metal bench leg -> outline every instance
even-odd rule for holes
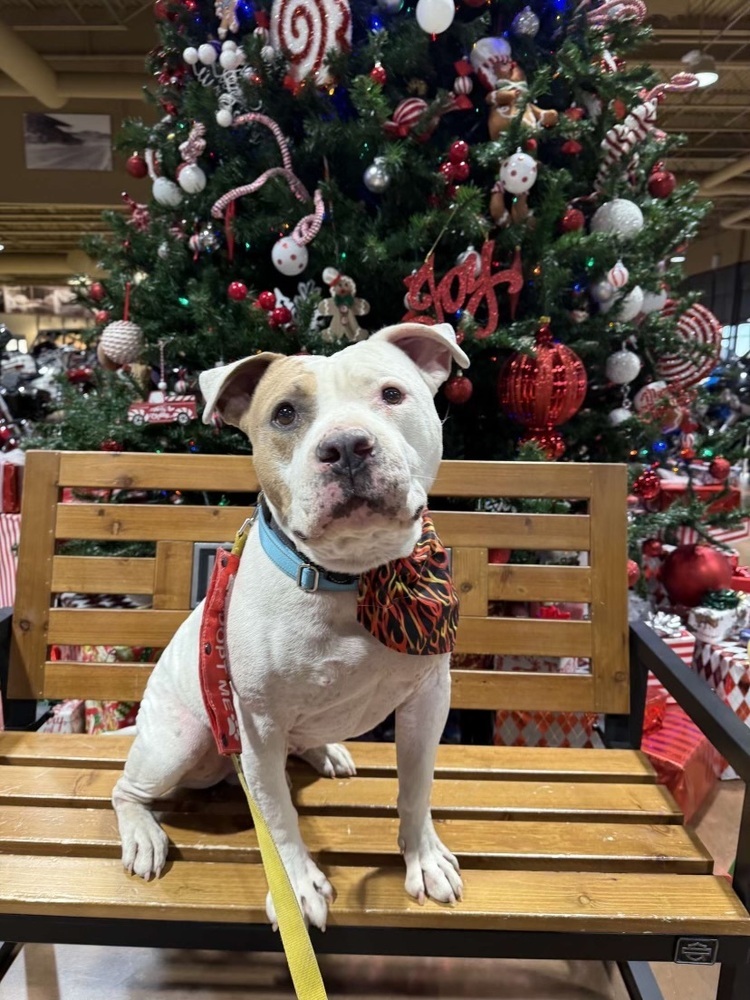
[[[717,993],[716,1000],[746,1000],[750,995],[750,963],[743,966],[730,966],[722,965]]]
[[[20,952],[23,946],[21,943],[7,942],[0,943],[0,982],[2,980]]]
[[[631,1000],[665,1000],[648,962],[617,962],[626,989]]]

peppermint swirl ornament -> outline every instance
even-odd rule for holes
[[[352,29],[350,8],[347,0],[274,0],[270,20],[270,44],[277,52],[281,52],[289,63],[289,74],[297,84],[312,76],[316,85],[323,86],[330,82],[325,58],[330,51],[348,51],[351,46]]]
[[[708,375],[715,366],[721,350],[722,327],[720,321],[704,306],[699,303],[694,303],[682,314],[677,322],[676,334],[683,344],[672,353],[662,356],[657,363],[656,368],[658,375],[667,382],[685,387],[692,386]],[[668,300],[663,309],[661,315],[667,317],[674,315],[677,307],[674,300]]]

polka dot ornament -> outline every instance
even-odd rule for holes
[[[710,310],[699,303],[694,303],[679,317],[676,327],[676,335],[682,342],[681,346],[669,354],[662,356],[657,363],[656,369],[659,376],[671,384],[687,387],[694,385],[707,376],[715,366],[720,355],[722,331],[721,323]],[[672,317],[677,310],[677,303],[673,300],[668,300],[661,312],[662,317]]]

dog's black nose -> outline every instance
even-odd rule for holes
[[[363,430],[336,431],[323,439],[316,448],[316,455],[319,461],[325,465],[336,475],[353,475],[360,471],[365,464],[373,456],[375,445],[375,439],[369,434]]]

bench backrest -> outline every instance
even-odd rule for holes
[[[207,506],[205,492],[249,495],[258,490],[252,459],[246,457],[109,453],[30,452],[27,456],[9,684],[10,698],[76,698],[138,700],[152,667],[139,663],[88,663],[52,657],[51,647],[99,644],[163,648],[190,611],[194,542],[228,543],[252,508],[241,506]],[[457,652],[588,658],[591,672],[570,675],[459,669],[454,670],[453,707],[628,712],[626,565],[626,467],[584,464],[444,462],[430,497],[435,523],[445,545],[451,547],[454,576],[462,603]],[[562,498],[575,501],[575,513],[458,512],[456,498]],[[496,602],[576,602],[588,604],[587,620],[547,620],[491,616],[492,604]],[[61,489],[181,491],[184,504],[61,502]],[[487,549],[585,552],[587,565],[493,564]],[[152,542],[152,553],[142,557],[60,555],[61,543],[77,539],[111,543]],[[79,594],[139,595],[146,607],[64,607],[58,595],[72,592]]]

